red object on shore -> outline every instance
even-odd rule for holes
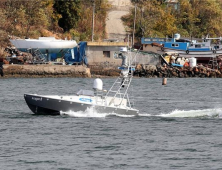
[[[185,62],[184,67],[188,67],[189,65],[189,63],[187,62]]]

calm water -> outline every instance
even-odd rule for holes
[[[192,170],[197,169],[204,170],[215,169],[222,169],[221,157],[222,143],[222,79],[168,79],[168,85],[162,86],[162,79],[134,79],[132,84],[134,89],[135,103],[136,108],[140,110],[140,115],[135,117],[123,117],[116,115],[97,114],[88,112],[84,113],[71,113],[65,116],[36,116],[32,115],[23,98],[23,93],[54,94],[73,94],[81,88],[88,89],[92,87],[93,79],[62,78],[58,79],[48,78],[43,79],[0,79],[1,92],[0,101],[0,169],[59,169],[67,170],[71,169],[90,170],[106,169],[104,170],[123,169],[131,170],[146,169],[158,170],[161,169],[188,169]],[[104,79],[104,88],[108,89],[115,79]]]

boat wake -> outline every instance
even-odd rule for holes
[[[115,113],[99,113],[92,107],[89,108],[88,107],[86,111],[78,111],[76,112],[72,111],[64,112],[60,112],[60,115],[66,115],[72,117],[77,117],[81,118],[81,117],[85,118],[83,117],[94,118],[104,118],[108,116],[112,116],[125,117],[134,117],[134,115],[122,115]]]
[[[138,114],[137,116],[144,117],[149,117],[153,116],[158,117],[176,117],[180,118],[199,117],[210,117],[210,118],[214,117],[218,118],[222,118],[222,108],[217,108],[213,109],[195,110],[187,110],[189,111],[181,110],[175,110],[169,113],[162,113],[158,115],[155,115],[143,113]],[[137,115],[122,115],[115,113],[98,113],[92,106],[85,111],[80,111],[76,112],[72,111],[64,112],[60,112],[61,115],[66,115],[71,117],[94,118],[104,118],[109,116],[126,117],[134,117]]]
[[[212,109],[196,110],[190,110],[186,111],[182,110],[175,110],[170,113],[157,115],[157,116],[164,117],[179,117],[183,118],[194,117],[215,117],[222,118],[222,108],[214,108],[216,109]]]

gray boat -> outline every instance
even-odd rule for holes
[[[121,48],[120,53],[116,54],[115,58],[122,58],[122,66],[118,68],[121,69],[121,73],[114,83],[111,88],[107,91],[103,89],[103,84],[102,80],[98,78],[94,80],[93,90],[81,90],[74,95],[69,96],[65,95],[64,96],[54,95],[24,94],[25,100],[28,106],[34,114],[47,115],[60,115],[61,113],[65,113],[71,111],[76,112],[81,111],[85,111],[89,108],[93,108],[93,111],[100,113],[113,113],[121,115],[138,115],[139,111],[136,109],[132,108],[132,104],[129,98],[128,92],[135,68],[132,64],[132,56],[126,56],[127,48]]]

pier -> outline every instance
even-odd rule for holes
[[[70,66],[64,65],[44,65],[46,64],[38,65],[9,65],[5,64],[4,67],[3,72],[4,70],[4,77],[7,78],[15,77],[16,78],[22,77],[23,78],[30,78],[49,77],[56,77],[54,78],[61,77],[77,77],[90,78],[91,76],[90,69],[85,66],[79,65],[74,65]]]

